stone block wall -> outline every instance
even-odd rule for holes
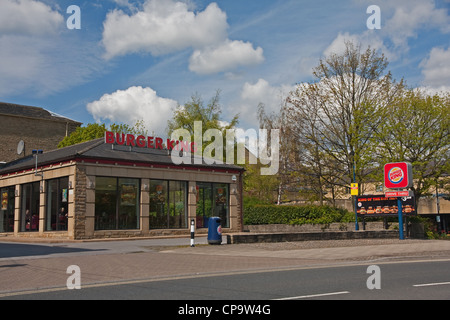
[[[398,238],[399,234],[398,231],[390,230],[385,230],[383,231],[365,231],[353,232],[349,231],[345,232],[314,232],[292,233],[276,233],[254,234],[246,234],[244,233],[227,235],[227,244],[252,243],[284,242],[299,241],[335,240],[365,239],[377,239]]]
[[[45,151],[55,150],[62,139],[66,136],[66,132],[70,135],[79,125],[74,122],[67,122],[55,121],[44,119],[35,119],[23,117],[4,115],[0,114],[0,135],[2,142],[0,145],[0,162],[8,162],[26,156],[31,155],[33,149],[41,149]],[[17,146],[20,140],[23,140],[25,144],[25,154],[17,155]]]

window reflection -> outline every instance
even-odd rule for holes
[[[21,199],[21,208],[20,227],[20,231],[39,231],[39,218],[40,196],[40,182],[36,182],[34,183],[25,184],[22,186]]]
[[[220,217],[222,222],[221,223],[222,227],[229,227],[229,184],[209,183],[197,183],[197,199],[196,222],[197,228],[208,228],[208,221],[210,217]]]
[[[139,179],[123,178],[96,177],[95,204],[95,230],[139,229]]]
[[[178,181],[151,180],[149,193],[150,198],[149,224],[151,229],[182,229],[187,228],[186,191],[186,182]]]
[[[15,198],[15,187],[4,188],[0,189],[0,232],[14,232],[14,220]]]
[[[51,180],[47,181],[47,194],[46,223],[46,231],[52,231],[67,230],[68,218],[68,177]]]

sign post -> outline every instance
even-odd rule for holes
[[[352,197],[355,196],[354,207],[355,205],[355,230],[358,231],[359,229],[358,219],[357,208],[357,200],[356,202],[357,197],[359,194],[359,188],[358,183],[351,183],[351,195]]]
[[[401,197],[397,197],[398,214],[399,226],[399,238],[400,240],[404,240],[403,223],[403,213],[402,202]]]
[[[402,197],[406,197],[410,196],[410,191],[401,191],[400,189],[410,188],[413,184],[412,166],[410,163],[402,162],[399,163],[389,163],[384,166],[384,179],[385,187],[389,189],[395,189],[398,191],[391,192],[387,192],[385,196],[397,197],[398,216],[399,226],[399,236],[400,240],[404,240],[403,223],[403,218]]]

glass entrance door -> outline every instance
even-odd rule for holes
[[[25,232],[32,232],[39,231],[39,219],[40,197],[40,182],[36,182],[34,183],[26,184],[22,186],[21,199],[21,212],[20,227],[20,231]]]

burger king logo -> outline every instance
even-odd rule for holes
[[[394,167],[390,169],[388,173],[388,178],[390,182],[394,184],[398,184],[401,183],[404,178],[404,173],[402,169],[398,167]]]
[[[389,163],[384,166],[384,183],[386,188],[391,189],[398,189],[409,188],[413,186],[412,182],[413,180],[412,170],[412,166],[410,163],[402,162],[396,163]]]

